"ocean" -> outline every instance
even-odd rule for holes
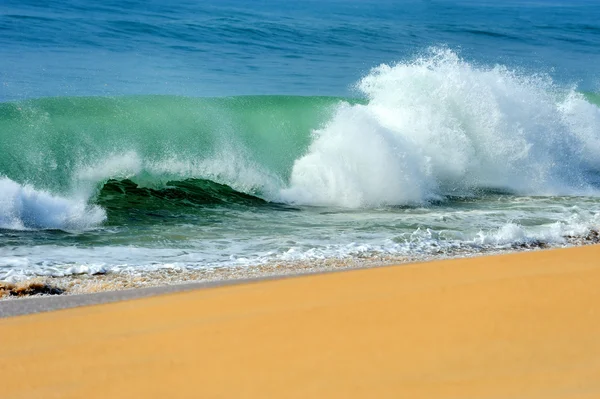
[[[124,279],[168,272],[181,281],[218,270],[300,270],[304,267],[347,267],[596,243],[600,219],[600,4],[595,0],[470,1],[466,0],[302,0],[295,2],[268,0],[177,1],[1,0],[0,5],[0,280],[16,282],[38,277],[117,276]]]

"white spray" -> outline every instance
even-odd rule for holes
[[[433,49],[427,56],[391,66],[381,64],[356,85],[368,99],[368,105],[341,104],[336,113],[326,126],[314,132],[315,138],[306,155],[295,162],[289,187],[281,191],[282,200],[292,203],[360,207],[422,203],[448,194],[463,195],[482,189],[500,189],[522,194],[542,195],[563,194],[593,194],[597,191],[589,184],[589,173],[600,171],[600,108],[587,102],[582,95],[571,89],[559,88],[548,76],[524,75],[500,66],[485,68],[471,65],[448,49]]]

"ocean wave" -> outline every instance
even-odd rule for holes
[[[102,223],[106,218],[106,213],[100,206],[87,204],[88,198],[67,198],[54,195],[47,192],[38,190],[28,185],[22,185],[6,178],[0,178],[0,225],[0,229],[24,230],[29,229],[46,229],[79,230],[90,228]]]
[[[51,98],[0,104],[0,177],[0,228],[88,228],[106,221],[101,192],[111,189],[146,190],[147,197],[155,199],[168,192],[168,182],[204,181],[201,198],[208,186],[231,188],[231,195],[278,203],[365,208],[385,206],[434,204],[449,198],[475,196],[491,190],[519,195],[597,195],[600,184],[600,111],[597,94],[581,94],[572,87],[562,87],[546,76],[511,70],[503,66],[483,66],[471,64],[449,49],[435,48],[420,57],[393,65],[380,65],[356,84],[364,99],[325,97],[263,96],[219,98],[189,98],[162,96],[111,98]],[[179,185],[178,194],[190,190]],[[220,188],[211,201],[224,193]]]
[[[333,117],[322,127],[314,132],[315,137],[307,153],[296,161],[290,179],[290,185],[282,191],[282,198],[293,203],[358,207],[424,203],[449,195],[467,195],[483,188],[494,188],[522,195],[596,195],[598,191],[598,173],[600,169],[600,108],[570,87],[560,87],[547,76],[529,75],[500,66],[486,67],[470,64],[449,49],[432,49],[427,55],[393,65],[380,65],[358,83],[357,87],[368,99],[367,104],[341,104]]]

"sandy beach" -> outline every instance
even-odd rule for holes
[[[600,397],[600,245],[367,269],[208,288],[145,298],[0,319],[2,395],[8,398],[68,398],[182,397],[197,398],[290,397],[488,398],[591,398]]]

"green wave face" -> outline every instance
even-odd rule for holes
[[[133,221],[137,224],[175,224],[180,223],[183,218],[188,221],[200,218],[210,218],[210,214],[203,213],[208,208],[214,209],[219,207],[234,208],[281,208],[285,206],[269,203],[260,198],[234,190],[229,186],[216,183],[210,180],[194,179],[167,182],[165,186],[160,188],[141,187],[132,181],[126,180],[110,180],[104,184],[96,199],[95,203],[107,212],[107,224],[119,226],[125,225]]]
[[[116,98],[90,97],[48,98],[0,104],[0,174],[22,184],[28,184],[51,192],[71,194],[85,185],[97,189],[110,179],[130,179],[146,185],[161,185],[169,180],[206,179],[229,185],[241,191],[260,195],[268,183],[262,178],[239,178],[240,174],[265,176],[273,182],[287,180],[295,159],[305,152],[311,140],[311,132],[329,119],[336,105],[344,99],[331,97],[256,96],[221,98],[192,98],[165,96],[140,96]]]
[[[600,93],[596,93],[586,92],[588,93],[584,93],[584,95],[587,101],[591,103],[600,107]]]
[[[532,149],[541,148],[542,157],[516,159],[524,174],[539,170],[550,157],[565,168],[565,148],[576,154],[575,134],[561,145],[553,144],[552,140],[560,140],[572,126],[594,126],[593,112],[575,98],[574,103],[581,108],[573,124],[555,128],[551,122],[541,127],[535,118],[555,111],[556,106],[530,104],[530,115],[513,106],[501,110],[508,121],[527,126],[526,136],[501,124],[495,127],[493,138],[480,134],[491,120],[487,111],[472,115],[473,103],[465,102],[458,113],[452,101],[434,103],[436,93],[420,89],[410,97],[408,89],[394,91],[392,103],[330,97],[272,96],[245,96],[222,98],[195,98],[164,96],[46,98],[0,104],[0,182],[15,197],[30,201],[24,209],[34,207],[40,192],[61,198],[45,198],[47,206],[72,209],[80,205],[58,205],[63,199],[78,204],[95,204],[106,210],[110,224],[122,210],[141,208],[150,213],[157,209],[179,209],[221,205],[264,206],[266,201],[312,204],[313,198],[303,198],[304,193],[317,194],[319,204],[337,204],[341,199],[374,193],[367,203],[405,204],[410,202],[403,195],[421,187],[416,203],[430,192],[447,196],[484,192],[500,179],[512,182],[514,175],[495,168],[464,190],[454,190],[456,183],[452,178],[453,157],[470,148],[478,149],[468,159],[475,165],[492,165],[486,154],[498,147],[511,146],[518,140],[531,143]],[[421,176],[417,166],[426,158],[430,160],[449,159],[437,171]],[[464,145],[450,139],[438,148],[435,140],[446,140],[444,133],[453,132],[455,120],[461,121],[457,131],[467,138]],[[410,126],[404,126],[403,112],[411,116],[413,101],[405,100],[406,95],[418,105],[426,103],[425,111],[412,116]],[[570,175],[586,184],[595,180],[582,175],[583,167],[574,164]],[[396,197],[388,199],[392,184],[406,179],[407,183]],[[372,118],[383,103],[384,119],[392,118],[400,127]],[[443,111],[451,115],[435,127],[427,126],[427,121],[436,119]],[[600,105],[600,94],[582,93],[588,103]],[[20,207],[16,199],[4,217],[13,220]],[[21,195],[18,191],[29,186],[36,190],[34,194]],[[389,175],[389,165],[398,161],[395,174]],[[503,100],[510,105],[514,99],[510,92]],[[585,161],[594,166],[595,158],[586,155]],[[511,161],[511,157],[500,151],[500,159]],[[347,107],[343,103],[367,105],[363,107]],[[423,141],[421,135],[429,135],[434,142]],[[549,101],[547,96],[538,94],[532,97]],[[321,200],[318,195],[330,192],[331,196]],[[581,131],[594,136],[594,128]],[[414,172],[416,177],[412,183],[407,177]],[[432,181],[442,188],[426,186]],[[328,180],[333,172],[336,179]],[[434,195],[428,201],[440,198]]]

